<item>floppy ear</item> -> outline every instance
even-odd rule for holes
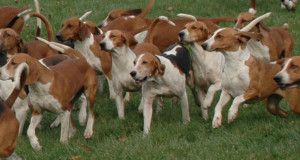
[[[26,61],[29,66],[29,72],[25,82],[26,85],[35,83],[38,79],[39,77],[39,75],[36,68],[37,67],[36,64],[27,60],[28,61]]]
[[[138,42],[137,41],[132,34],[126,33],[122,33],[123,38],[124,37],[126,45],[132,49],[136,46]]]
[[[79,31],[78,32],[80,40],[84,39],[90,35],[88,35],[89,31],[88,33],[88,28],[87,27],[84,23],[80,22]]]
[[[257,40],[255,41],[260,41],[263,37],[263,35],[259,33],[242,32],[241,32],[239,32],[235,35],[236,37],[239,41],[239,42],[244,43],[248,42],[250,39]]]
[[[16,37],[18,48],[18,52],[22,52],[23,48],[24,48],[24,44],[22,38],[19,36]]]
[[[270,63],[282,65],[288,58],[282,58],[284,59],[280,59],[274,62],[272,62]]]

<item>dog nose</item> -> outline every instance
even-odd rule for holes
[[[59,32],[56,36],[57,40],[61,42],[63,42],[62,36]]]
[[[101,49],[104,50],[106,49],[106,46],[104,42],[101,42],[100,45]]]
[[[184,36],[184,32],[179,32],[178,37],[179,35],[179,40],[183,40]]]
[[[207,45],[208,47],[207,43],[204,43],[201,45],[204,50],[207,50]]]
[[[131,71],[133,72],[130,72],[131,77],[135,77],[137,73],[136,71]]]
[[[281,79],[283,79],[279,76],[276,76],[273,78],[274,80],[277,84],[281,83]]]

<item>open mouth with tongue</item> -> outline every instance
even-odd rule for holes
[[[134,79],[136,84],[141,84],[141,83],[146,81],[148,78],[147,76],[142,79],[134,78],[132,79]]]

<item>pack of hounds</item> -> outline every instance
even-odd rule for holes
[[[66,143],[76,132],[76,128],[73,123],[71,117],[73,106],[76,101],[80,102],[79,121],[81,126],[87,125],[83,135],[87,139],[92,138],[95,118],[93,108],[95,102],[97,90],[103,91],[103,84],[106,80],[109,87],[110,98],[116,102],[119,119],[125,119],[125,103],[129,100],[132,93],[141,91],[142,95],[138,109],[144,115],[144,135],[149,134],[153,110],[153,101],[156,100],[156,111],[160,111],[163,106],[163,97],[174,97],[174,102],[181,101],[182,119],[185,124],[190,121],[188,96],[186,86],[190,88],[196,105],[200,106],[203,118],[208,119],[208,109],[211,105],[217,92],[222,91],[215,108],[212,124],[213,129],[222,126],[222,109],[232,98],[233,100],[228,112],[228,122],[233,122],[237,117],[240,104],[256,101],[265,100],[266,109],[272,114],[282,117],[287,117],[287,111],[281,108],[279,104],[283,98],[287,101],[291,110],[296,114],[300,114],[300,104],[297,100],[300,96],[300,92],[297,86],[300,84],[300,57],[292,56],[294,41],[292,37],[288,32],[289,24],[278,27],[268,27],[261,21],[271,15],[269,13],[256,17],[255,1],[251,0],[249,12],[240,13],[238,17],[198,18],[192,15],[181,13],[177,15],[181,18],[169,19],[163,16],[153,19],[145,18],[155,1],[151,0],[144,10],[138,9],[131,10],[117,9],[110,11],[107,17],[98,26],[92,22],[83,20],[92,12],[88,12],[79,18],[74,17],[64,21],[61,30],[54,36],[52,26],[45,16],[40,13],[38,1],[35,0],[37,12],[32,12],[28,6],[21,9],[13,7],[0,7],[0,64],[0,96],[2,100],[0,104],[0,157],[19,158],[14,151],[16,147],[18,136],[22,134],[24,123],[29,110],[32,114],[27,133],[32,147],[36,150],[42,149],[35,131],[43,118],[43,110],[58,114],[56,119],[50,127],[61,127],[60,143]],[[20,36],[24,23],[33,16],[39,18],[35,41],[24,42]],[[297,0],[281,0],[282,6],[289,10],[295,10]],[[47,40],[39,37],[42,21],[45,25],[48,34]],[[234,28],[219,28],[219,22],[236,22]],[[54,41],[55,37],[59,42]]]

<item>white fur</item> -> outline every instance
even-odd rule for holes
[[[111,50],[112,50],[112,74],[113,88],[116,94],[116,101],[118,112],[119,118],[123,119],[125,118],[124,107],[123,91],[135,91],[140,90],[141,86],[136,84],[134,80],[131,77],[129,73],[133,67],[133,62],[136,57],[136,56],[130,48],[124,44],[122,47],[118,47],[114,46],[112,41],[109,37],[111,31],[107,31],[109,32],[106,32],[105,37],[101,42],[101,43],[105,43],[106,49]]]
[[[241,103],[245,101],[245,99],[243,99],[243,95],[247,90],[249,86],[250,82],[249,67],[245,65],[245,61],[246,61],[251,57],[249,49],[246,47],[243,51],[240,47],[236,52],[227,52],[223,53],[225,57],[225,66],[222,75],[222,91],[221,96],[215,108],[215,114],[213,120],[213,128],[217,128],[221,126],[222,122],[222,109],[231,98],[234,97],[234,99],[230,109],[229,114],[228,121],[231,122],[234,120],[237,114],[238,108]],[[211,46],[214,42],[214,38],[217,33],[223,29],[218,29],[213,36],[204,43],[207,44],[207,48],[209,51]]]
[[[143,31],[134,35],[134,37],[138,42],[139,43],[143,43],[147,35],[148,31],[149,30],[144,30],[146,31]]]
[[[94,37],[92,33],[91,32],[90,36],[82,41],[75,41],[74,44],[74,48],[82,54],[93,69],[98,72],[103,73],[103,71],[101,67],[102,66],[101,63],[100,59],[94,55],[90,48],[92,44],[93,46],[94,44]],[[113,99],[115,98],[115,93],[112,86],[112,81],[110,80],[106,77],[108,82],[110,94],[110,98]]]
[[[282,70],[275,75],[277,77],[281,77],[281,82],[284,84],[289,84],[291,83],[289,75],[286,70],[287,70],[287,68],[291,62],[292,60],[293,59],[288,59],[284,66]]]
[[[221,90],[221,86],[222,80],[221,74],[224,67],[225,60],[223,55],[221,53],[217,52],[210,52],[203,50],[203,49],[199,44],[194,41],[197,39],[195,39],[190,36],[189,35],[189,30],[185,29],[180,32],[184,34],[183,41],[193,42],[191,46],[191,48],[193,52],[191,55],[192,66],[194,73],[194,80],[197,87],[199,91],[198,90],[199,98],[201,103],[202,113],[204,119],[208,119],[208,116],[207,109],[211,104],[213,100],[214,96],[217,91]],[[206,92],[207,87],[208,91]]]
[[[186,90],[185,79],[186,81],[185,75],[181,73],[180,72],[172,63],[169,59],[165,59],[167,58],[161,56],[157,56],[159,59],[161,63],[165,65],[165,69],[164,74],[162,77],[158,77],[154,76],[154,77],[148,79],[142,86],[142,106],[144,107],[143,111],[144,119],[144,134],[148,134],[150,130],[151,121],[152,117],[152,105],[153,101],[156,96],[176,96],[180,98],[181,100],[182,114],[182,118],[185,124],[186,123],[190,121],[189,110],[189,108]],[[139,73],[136,65],[133,70],[138,72],[136,73],[138,74],[142,74],[144,73]],[[135,63],[138,64],[140,63]]]

